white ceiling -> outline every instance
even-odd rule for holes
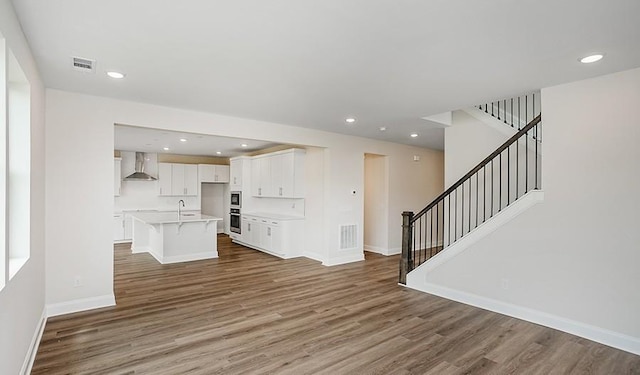
[[[557,84],[640,66],[640,0],[482,0],[269,0],[180,0],[121,0],[99,1],[73,0],[12,0],[47,87],[288,124],[429,147],[443,148],[443,130],[420,118]],[[72,70],[70,55],[97,59],[97,74],[85,74]],[[592,65],[581,65],[576,59],[592,52],[605,52],[605,59]],[[103,72],[114,69],[128,75],[120,82],[109,78]],[[344,118],[355,116],[358,122],[347,127]],[[421,135],[413,140],[407,136],[412,131]],[[389,130],[380,133],[381,125]]]
[[[114,146],[116,150],[129,151],[135,151],[187,155],[215,156],[228,158],[245,154],[254,151],[277,146],[278,144],[255,140],[234,138],[188,133],[121,125],[115,125],[115,132]],[[166,146],[170,150],[163,150]],[[248,145],[243,148],[242,144]],[[216,154],[219,150],[220,154]]]

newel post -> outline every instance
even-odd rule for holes
[[[413,266],[413,257],[410,256],[411,252],[412,236],[412,230],[411,221],[415,213],[408,211],[404,211],[402,214],[402,244],[399,281],[402,284],[406,284],[406,275],[412,270]]]

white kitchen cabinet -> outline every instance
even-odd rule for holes
[[[281,238],[280,223],[281,222],[270,219],[263,218],[259,218],[259,225],[260,240],[258,246],[262,248],[268,252],[274,253],[281,256],[284,255],[284,250]]]
[[[196,196],[198,193],[198,170],[197,165],[193,164],[162,163],[158,163],[158,179],[159,195],[164,196]]]
[[[304,218],[295,217],[289,217],[283,218],[283,215],[265,214],[248,214],[242,216],[242,236],[238,239],[234,237],[234,241],[249,247],[283,258],[289,258],[299,256],[303,245],[304,222]]]
[[[251,162],[251,181],[252,195],[259,197],[269,197],[273,196],[271,180],[271,156],[260,156],[258,157],[254,157]]]
[[[119,213],[113,215],[113,240],[116,241],[120,241],[124,240],[125,235],[124,230],[124,219],[123,214]]]
[[[158,163],[158,180],[159,196],[169,196],[173,195],[172,192],[172,164],[168,163]]]
[[[198,174],[201,182],[208,183],[229,183],[230,177],[230,167],[226,165],[198,164]]]
[[[242,191],[243,178],[242,178],[245,159],[244,161],[242,158],[234,158],[230,160],[230,177],[229,181],[231,190],[234,191]]]
[[[120,158],[115,158],[114,161],[114,196],[120,196],[121,192],[122,178],[121,171],[122,163],[122,159]]]
[[[125,213],[123,218],[124,222],[124,238],[122,238],[126,241],[130,241],[132,239],[133,227],[133,220],[130,214]]]
[[[241,228],[242,236],[242,241],[253,246],[259,246],[261,237],[260,236],[260,224],[257,218],[253,217],[245,217],[243,216],[241,220],[242,230]]]
[[[253,158],[251,163],[252,173],[252,196],[263,197],[288,198],[304,198],[304,150],[298,149],[292,149],[274,153],[262,155]]]

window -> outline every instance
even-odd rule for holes
[[[30,123],[30,85],[17,60],[0,35],[0,99],[2,103],[0,110],[0,164],[2,171],[0,178],[0,215],[4,225],[0,225],[1,263],[2,267],[0,283],[1,288],[14,277],[30,257]]]

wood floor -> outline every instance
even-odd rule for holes
[[[328,268],[306,258],[282,260],[231,243],[225,235],[219,238],[219,259],[161,266],[148,254],[132,255],[125,245],[115,247],[115,289],[117,306],[49,319],[37,355],[32,374],[377,374],[640,374],[640,357],[561,332],[397,286],[398,258],[367,254],[366,261]]]

